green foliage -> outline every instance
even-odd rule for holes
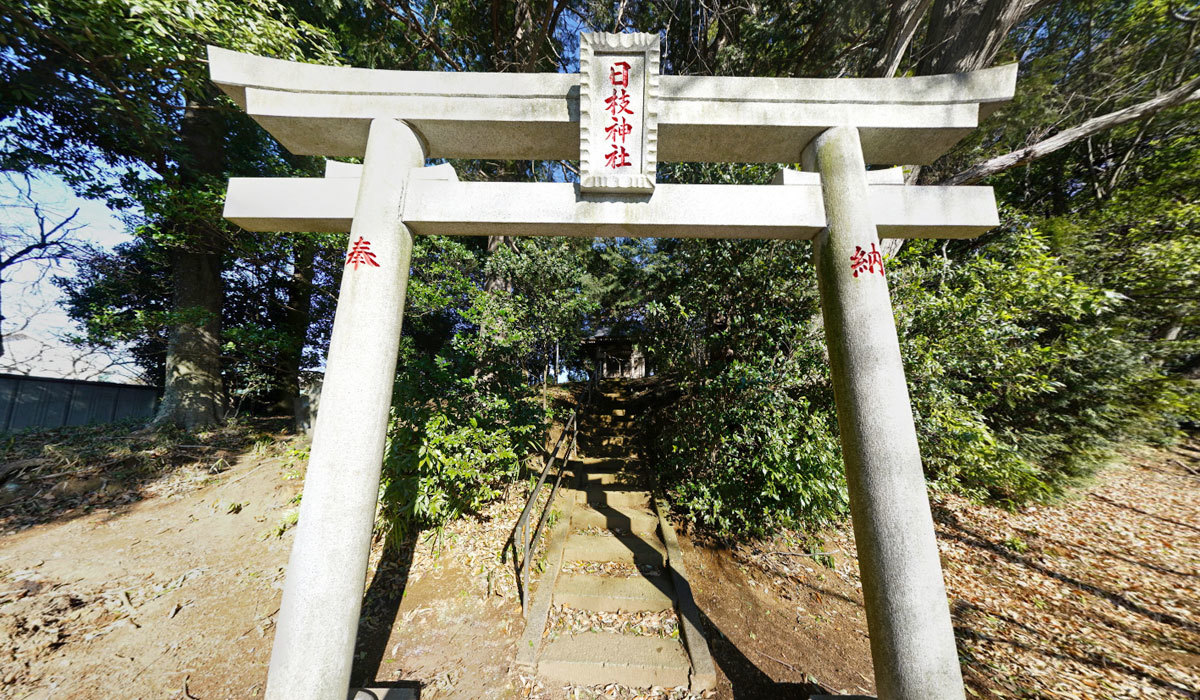
[[[418,239],[414,254],[414,274],[409,287],[411,305],[402,346],[383,473],[381,527],[392,547],[422,528],[439,528],[459,516],[476,512],[519,479],[522,459],[540,449],[550,415],[532,390],[558,338],[570,349],[581,330],[581,314],[595,303],[580,293],[586,275],[582,262],[584,251],[575,243],[520,241],[486,257],[459,239],[431,237]],[[485,290],[486,279],[502,279],[503,283]]]
[[[281,272],[293,265],[295,249],[307,242],[317,247],[314,282],[327,288],[335,285],[343,254],[343,242],[329,237],[276,234],[251,246],[243,245],[222,275],[225,290],[221,314],[221,354],[225,384],[236,410],[255,405],[281,389],[288,378],[280,375],[284,359],[295,354],[303,367],[318,365],[332,324],[332,299],[325,295],[313,295],[311,288],[292,290]],[[72,339],[79,345],[128,353],[144,378],[151,383],[162,382],[170,328],[184,323],[203,323],[209,312],[196,307],[174,308],[171,302],[171,278],[168,268],[169,249],[154,236],[144,236],[106,251],[91,248],[77,258],[74,275],[57,277],[54,282],[65,294],[65,309],[83,331]],[[292,330],[284,323],[290,305],[298,300],[311,306],[313,319],[303,331]],[[297,346],[309,346],[303,358]]]
[[[1171,412],[1171,395],[1159,390],[1168,381],[1140,343],[1110,325],[1122,303],[1120,295],[1088,284],[1075,277],[1061,259],[1051,254],[1041,233],[1017,219],[955,262],[934,253],[939,244],[928,240],[905,248],[901,260],[890,268],[906,366],[928,477],[935,486],[1015,503],[1057,496],[1111,456],[1113,447],[1124,439],[1163,429],[1162,416]]]
[[[535,450],[546,429],[546,416],[519,376],[492,377],[487,383],[470,374],[471,365],[452,351],[433,357],[416,354],[410,341],[405,343],[396,387],[383,469],[381,529],[391,547],[423,528],[439,528],[457,517],[476,512],[518,478],[521,458]]]
[[[307,348],[306,366],[319,365],[332,316],[329,302],[340,278],[341,237],[246,236],[219,217],[226,177],[313,173],[316,163],[287,155],[206,81],[204,43],[284,58],[391,68],[514,71],[573,69],[575,29],[662,31],[666,73],[822,77],[872,74],[890,25],[873,3],[772,2],[707,6],[681,14],[668,4],[556,4],[544,19],[507,4],[488,14],[465,2],[413,5],[401,17],[386,3],[195,0],[0,0],[13,29],[0,38],[0,156],[6,169],[55,171],[83,191],[140,208],[129,223],[139,242],[86,260],[65,289],[89,344],[129,348],[152,380],[161,376],[169,329],[220,316],[225,379],[234,396],[263,401],[281,382],[275,370]],[[472,239],[420,238],[416,244],[384,483],[384,523],[394,539],[477,510],[519,476],[519,461],[541,434],[546,413],[530,395],[557,355],[579,368],[578,340],[603,326],[635,337],[678,401],[655,412],[646,430],[649,451],[677,508],[722,537],[762,534],[780,526],[821,522],[845,511],[834,411],[808,243],[791,241]],[[1105,132],[993,179],[1001,199],[1012,207],[1001,230],[976,242],[909,242],[888,268],[926,471],[933,487],[1011,503],[1055,497],[1101,464],[1123,440],[1170,440],[1177,425],[1200,414],[1194,379],[1200,366],[1200,263],[1192,251],[1200,220],[1200,107],[1192,104]],[[988,157],[1018,149],[1066,127],[1142,101],[1198,74],[1194,24],[1174,18],[1166,0],[1037,3],[998,55],[1019,57],[1022,67],[1016,102],[992,117],[959,148],[921,173],[929,183]],[[175,307],[171,275],[180,251],[218,256],[223,303],[217,308]],[[775,167],[740,164],[662,164],[658,177],[665,182],[766,183]],[[457,162],[464,179],[571,179],[561,164]],[[942,50],[925,19],[900,70],[924,64]],[[310,313],[307,332],[291,324],[289,308]],[[302,267],[312,277],[303,288],[288,286]]]
[[[165,177],[190,163],[179,135],[187,101],[211,96],[204,53],[206,44],[293,59],[311,56],[326,62],[335,61],[328,38],[322,30],[297,18],[284,3],[273,0],[101,0],[4,0],[4,12],[14,31],[4,33],[0,70],[3,88],[0,97],[5,169],[49,168],[85,189],[101,185],[113,174],[97,172],[92,163],[97,159],[118,166],[146,167]]]
[[[511,245],[500,247],[489,256],[484,270],[491,278],[501,280],[502,287],[481,298],[482,302],[468,312],[464,318],[485,330],[473,338],[481,344],[473,348],[480,358],[493,362],[505,360],[523,365],[532,377],[539,377],[555,360],[556,346],[571,356],[584,334],[584,317],[597,307],[596,300],[586,292],[588,277],[584,264],[588,240],[532,238],[512,241]]]
[[[724,537],[765,534],[781,527],[825,522],[845,511],[845,492],[834,416],[818,328],[813,322],[816,289],[805,243],[782,241],[690,241],[663,241],[655,261],[651,302],[644,307],[649,341],[647,351],[658,372],[677,385],[681,398],[655,412],[646,428],[648,450],[673,505],[702,526]]]
[[[463,514],[477,512],[482,506],[502,493],[503,487],[516,477],[520,463],[510,433],[504,427],[480,428],[477,419],[469,419],[467,425],[458,427],[451,424],[451,418],[442,412],[421,412],[396,418],[389,436],[389,447],[385,464],[389,476],[382,494],[385,505],[383,518],[390,527],[389,544],[396,545],[400,538],[418,529],[442,526]]]
[[[119,350],[129,354],[145,379],[154,384],[164,374],[168,323],[170,316],[170,278],[161,248],[138,241],[116,246],[111,252],[89,249],[78,256],[73,277],[56,277],[54,283],[65,293],[67,314],[83,331],[71,339],[74,343],[110,351]]]
[[[847,497],[833,417],[827,407],[815,407],[786,373],[772,372],[747,364],[735,363],[719,375],[692,388],[657,422],[652,440],[652,460],[675,508],[705,529],[725,537],[766,535],[781,527],[822,524],[845,513]]]
[[[927,477],[934,488],[1010,504],[1056,498],[1108,460],[1126,440],[1170,440],[1179,421],[1198,416],[1195,384],[1170,370],[1196,354],[1192,342],[1147,342],[1145,334],[1161,324],[1138,325],[1134,294],[1148,278],[1115,265],[1107,281],[1138,280],[1116,290],[1093,283],[1100,275],[1071,252],[1055,255],[1047,236],[1010,211],[1003,228],[975,243],[911,241],[887,269]],[[663,242],[654,267],[654,300],[645,305],[652,359],[680,397],[656,411],[646,429],[649,451],[676,509],[722,537],[762,534],[785,525],[821,522],[842,512],[845,503],[832,398],[807,252],[797,244],[740,241]],[[1164,243],[1167,252],[1129,251],[1139,260],[1158,260],[1159,275],[1145,301],[1190,297],[1181,291],[1196,274],[1196,264]],[[1163,217],[1142,220],[1152,229]]]

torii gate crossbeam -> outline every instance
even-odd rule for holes
[[[266,690],[268,700],[342,700],[346,694],[364,585],[413,239],[415,234],[811,238],[822,304],[878,693],[887,700],[961,700],[963,686],[878,237],[958,238],[979,235],[998,224],[991,188],[904,187],[898,170],[866,171],[867,164],[930,163],[977,126],[978,118],[1013,97],[1016,65],[965,74],[891,79],[714,78],[658,75],[658,36],[642,34],[583,34],[579,75],[524,75],[382,71],[292,63],[209,48],[211,78],[286,147],[298,154],[364,157],[363,167],[332,163],[324,179],[231,179],[225,216],[251,230],[350,231],[350,246],[339,298],[297,532],[287,572]],[[450,166],[423,167],[428,158],[580,159],[581,183],[459,183]],[[773,186],[656,185],[657,161],[802,162],[805,172],[784,170]]]

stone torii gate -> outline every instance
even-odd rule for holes
[[[414,235],[530,235],[810,239],[813,245],[879,697],[910,700],[962,699],[963,687],[879,241],[881,237],[963,238],[980,235],[999,224],[991,187],[905,187],[899,168],[867,171],[867,164],[930,164],[1014,93],[1016,65],[961,74],[888,79],[812,79],[660,76],[658,36],[650,34],[582,34],[579,74],[495,74],[369,70],[287,62],[209,47],[211,79],[294,154],[364,158],[362,166],[329,162],[325,178],[235,178],[230,180],[224,216],[251,231],[349,231],[350,238],[297,530],[286,579],[269,670],[266,698],[338,700],[346,698],[365,579]],[[580,183],[459,183],[451,165],[424,166],[428,158],[580,159]],[[655,184],[657,161],[802,163],[803,171],[783,170],[770,186]]]

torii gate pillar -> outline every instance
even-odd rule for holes
[[[374,522],[413,242],[412,233],[401,221],[402,205],[412,169],[424,164],[425,148],[409,125],[382,117],[371,122],[351,232],[347,269],[341,284],[295,540],[289,560],[267,680],[266,698],[345,698],[349,684]]]
[[[962,700],[964,692],[917,439],[888,288],[878,247],[879,240],[868,202],[868,183],[858,129],[834,126],[815,138],[803,155],[804,167],[820,172],[827,225],[814,239],[813,258],[817,273],[828,348],[878,695],[883,699]]]

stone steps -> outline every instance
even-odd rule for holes
[[[582,474],[584,485],[588,487],[595,485],[609,486],[618,485],[627,485],[630,478],[628,475],[618,472],[599,472]]]
[[[576,574],[562,574],[557,582],[554,595],[554,602],[580,609],[601,612],[628,612],[659,611],[674,607],[674,591],[668,578],[663,576],[622,578]]]
[[[634,420],[617,395],[600,414],[593,414],[584,421],[588,439],[580,442],[580,453],[568,465],[569,478],[561,492],[569,515],[561,526],[549,589],[540,591],[513,665],[534,672],[547,681],[587,686],[617,683],[631,687],[688,687],[696,693],[714,688],[716,677],[707,644],[697,626],[698,617],[686,578],[680,575],[682,560],[672,527],[661,518],[649,492],[638,488],[632,437],[622,432]],[[593,631],[577,634],[545,633],[551,604],[592,612],[613,613],[656,613],[673,609],[679,618],[679,637],[673,638]],[[563,563],[574,562],[614,562],[637,567],[642,575],[611,576],[564,572]]]
[[[647,491],[630,488],[622,484],[605,485],[599,484],[589,486],[577,494],[577,503],[595,506],[648,508],[650,504],[650,495]]]
[[[652,566],[656,568],[663,568],[665,561],[665,547],[656,537],[632,535],[592,535],[575,533],[568,536],[563,555],[565,561],[615,562],[637,566]]]
[[[621,473],[627,471],[632,465],[628,460],[616,458],[592,458],[581,460],[573,460],[567,472],[575,476],[584,476],[605,473]]]
[[[644,687],[654,686],[675,687],[688,685],[690,668],[688,654],[679,640],[656,637],[635,636],[596,632],[561,636],[549,642],[543,650],[538,666],[539,675],[552,680],[579,685],[599,685],[617,682],[627,686]]]
[[[626,507],[602,507],[580,507],[574,511],[572,525],[577,529],[594,528],[623,530],[638,534],[655,534],[658,528],[658,516],[645,509]]]

